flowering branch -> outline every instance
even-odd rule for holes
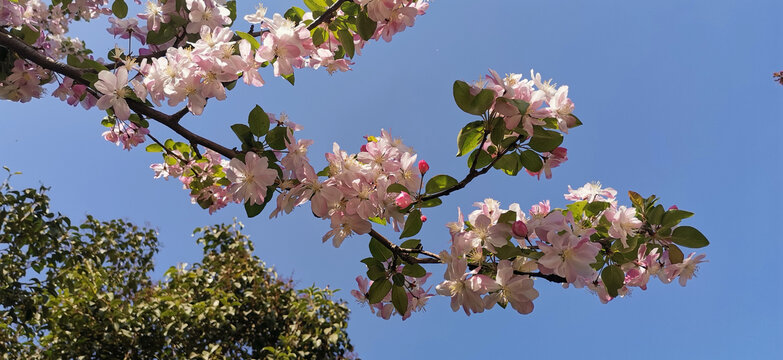
[[[439,256],[431,252],[420,249],[405,249],[398,246],[387,239],[383,235],[379,234],[376,230],[372,229],[369,234],[383,245],[390,250],[397,256],[403,259],[405,262],[413,264],[418,264],[425,263],[430,264],[443,263]],[[420,254],[430,257],[421,259],[409,254]]]

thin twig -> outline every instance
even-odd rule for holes
[[[369,234],[390,250],[396,255],[401,258],[406,262],[411,264],[416,263],[420,264],[423,263],[442,263],[442,261],[438,255],[425,250],[403,249],[390,241],[373,229],[372,228]],[[409,255],[412,253],[421,254],[430,258],[419,258]]]

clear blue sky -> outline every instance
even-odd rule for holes
[[[637,359],[686,358],[735,359],[779,358],[783,341],[783,269],[780,264],[781,191],[783,87],[773,82],[770,73],[783,69],[781,1],[493,1],[433,1],[428,14],[390,43],[370,43],[351,72],[330,76],[322,71],[298,71],[296,87],[264,73],[268,85],[258,90],[239,85],[226,102],[211,101],[202,117],[187,116],[182,123],[227,144],[236,144],[228,125],[244,121],[255,102],[272,112],[284,111],[306,128],[299,136],[316,140],[309,156],[318,169],[333,141],[355,150],[364,136],[389,128],[429,162],[433,173],[465,174],[464,158],[454,158],[456,133],[470,119],[453,104],[450,86],[455,79],[474,80],[491,68],[503,73],[528,73],[532,68],[560,84],[568,84],[583,126],[568,135],[569,162],[554,170],[554,179],[538,181],[525,175],[510,177],[498,173],[483,177],[430,212],[422,236],[425,247],[435,250],[446,248],[449,236],[443,224],[454,220],[457,206],[465,209],[487,197],[526,206],[545,198],[562,207],[565,189],[596,179],[624,194],[629,190],[661,196],[663,202],[697,213],[687,224],[699,227],[712,243],[705,251],[709,260],[688,286],[654,284],[604,306],[589,292],[536,281],[540,295],[530,316],[498,309],[469,317],[450,311],[447,298],[433,297],[426,311],[406,320],[382,321],[354,302],[348,293],[365,267],[358,261],[367,255],[367,237],[350,237],[339,250],[319,241],[329,224],[313,217],[307,208],[270,222],[268,212],[249,220],[238,205],[211,215],[192,204],[177,181],[153,180],[149,164],[160,159],[139,149],[127,153],[101,139],[100,111],[83,111],[50,98],[23,104],[0,102],[0,163],[25,173],[14,182],[17,187],[45,184],[52,187],[53,207],[77,220],[89,213],[104,219],[124,218],[159,229],[163,248],[156,260],[160,270],[177,263],[198,261],[201,252],[189,235],[194,227],[240,218],[256,245],[256,254],[302,286],[313,284],[345,289],[337,293],[351,305],[350,335],[358,353],[365,359],[514,357],[581,358],[633,357]],[[284,11],[290,1],[267,1],[272,11]],[[153,125],[151,131],[160,138],[173,137],[164,127]],[[441,279],[443,268],[435,266],[433,285]],[[242,1],[241,6],[249,13],[255,4]],[[81,38],[108,37],[100,31]]]

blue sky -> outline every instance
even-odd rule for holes
[[[102,140],[99,110],[84,111],[47,97],[27,104],[0,102],[0,164],[25,173],[15,181],[16,187],[50,185],[54,208],[77,220],[89,213],[104,219],[124,218],[159,229],[163,249],[156,259],[160,272],[177,262],[197,262],[201,253],[190,234],[194,227],[239,219],[256,244],[256,254],[303,287],[312,284],[344,289],[337,294],[351,304],[349,333],[359,355],[368,359],[499,356],[679,358],[775,358],[783,351],[782,268],[779,262],[781,190],[783,87],[772,81],[771,72],[783,70],[783,26],[779,25],[783,4],[778,1],[601,1],[433,1],[428,13],[390,43],[370,43],[351,72],[331,75],[321,71],[298,71],[296,87],[265,72],[266,86],[257,90],[239,85],[226,102],[211,101],[202,117],[187,116],[182,124],[226,144],[237,145],[228,125],[247,121],[247,112],[257,103],[270,112],[285,112],[305,127],[298,137],[315,139],[309,155],[317,169],[326,164],[321,154],[330,150],[333,140],[352,150],[361,146],[362,136],[389,129],[431,164],[431,174],[446,173],[461,179],[465,172],[464,158],[454,158],[456,133],[471,118],[454,106],[450,89],[454,80],[475,80],[491,67],[500,73],[529,73],[531,68],[560,84],[569,84],[576,114],[586,124],[565,137],[570,159],[548,180],[489,173],[427,213],[429,219],[420,235],[426,248],[438,251],[446,247],[449,236],[444,224],[455,219],[457,206],[466,209],[487,197],[525,207],[547,198],[560,207],[569,184],[575,187],[596,179],[624,194],[629,190],[660,196],[663,202],[697,213],[686,223],[700,229],[712,242],[704,251],[709,260],[687,287],[656,283],[604,306],[589,292],[536,281],[540,295],[530,316],[498,309],[469,317],[450,311],[447,298],[433,297],[426,311],[406,320],[381,320],[353,301],[349,293],[365,266],[358,261],[367,256],[367,237],[351,237],[338,250],[320,241],[329,224],[313,217],[307,208],[270,221],[267,212],[249,220],[240,206],[232,206],[211,216],[191,203],[177,181],[153,180],[148,165],[160,159],[139,149],[128,153]],[[92,30],[87,44],[107,44],[108,34]],[[292,2],[267,1],[271,11],[284,11]],[[175,136],[160,125],[150,128],[159,139]],[[441,279],[443,267],[434,266],[433,285]],[[241,6],[249,13],[255,4],[242,2]],[[390,228],[378,230],[393,237]]]

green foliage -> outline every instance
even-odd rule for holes
[[[452,177],[448,175],[436,175],[428,181],[425,188],[426,192],[432,194],[449,189],[457,185],[458,181]]]
[[[74,359],[79,358],[126,359],[243,359],[252,358],[341,359],[351,355],[352,347],[346,333],[348,309],[345,305],[331,300],[333,291],[313,287],[296,291],[290,281],[281,280],[254,255],[252,244],[237,226],[219,225],[197,229],[195,234],[204,252],[202,263],[168,269],[164,281],[152,281],[153,257],[158,250],[156,232],[121,220],[102,222],[90,217],[80,226],[74,226],[69,218],[50,212],[46,188],[14,190],[4,183],[0,189],[0,354],[7,359]]]
[[[463,156],[475,148],[480,144],[483,134],[484,121],[474,121],[464,126],[460,131],[457,142],[458,146],[458,151],[457,156]]]
[[[486,89],[480,90],[478,94],[474,95],[470,93],[471,86],[463,81],[455,81],[453,85],[453,95],[456,103],[460,109],[467,113],[475,115],[481,115],[490,108],[495,98],[495,94],[492,90]]]

